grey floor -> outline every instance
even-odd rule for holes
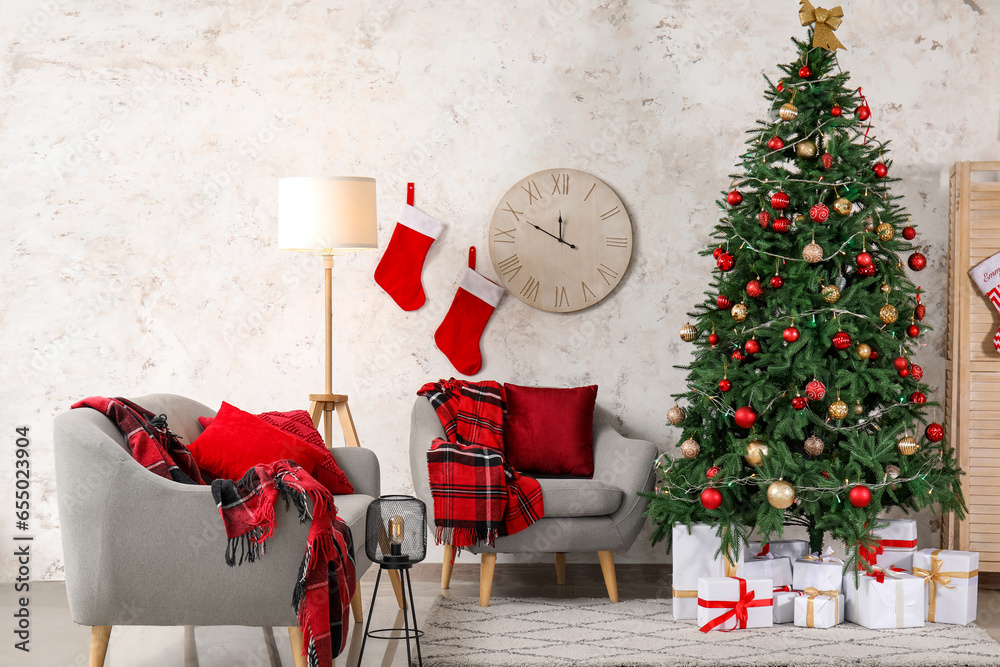
[[[259,628],[225,626],[196,628],[186,642],[184,628],[128,626],[113,629],[106,667],[266,667],[270,664],[264,632]],[[0,617],[6,620],[0,665],[15,667],[81,667],[87,665],[90,629],[72,623],[65,598],[65,586],[60,582],[32,583],[31,598],[32,638],[30,655],[13,649],[10,631],[14,596],[11,591],[0,603]],[[557,586],[552,565],[497,564],[493,592],[496,597],[601,597],[606,593],[598,564],[567,564],[567,584]],[[440,590],[440,565],[422,564],[414,568],[412,577],[418,620],[422,620],[439,595],[476,598],[479,591],[478,567],[469,555],[456,564],[450,591]],[[617,565],[621,599],[662,598],[670,597],[670,569],[667,565]],[[364,666],[406,666],[406,646],[399,641],[368,640],[363,661]],[[978,624],[1000,642],[1000,591],[980,587]],[[372,622],[372,628],[403,625],[390,585],[381,586]],[[356,665],[362,634],[360,626],[352,626],[349,650],[334,663],[339,667]],[[286,628],[274,628],[274,639],[282,666],[292,667],[291,652]],[[367,619],[376,570],[372,568],[362,581],[365,615]]]

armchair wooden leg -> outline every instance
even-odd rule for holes
[[[600,563],[609,598],[613,602],[619,602],[619,597],[614,562],[613,551],[598,551]]]
[[[482,553],[481,558],[480,585],[480,607],[489,607],[493,577],[497,555],[496,553]]]
[[[562,585],[566,583],[566,553],[555,553],[554,556],[555,562],[556,580],[558,585]]]
[[[351,606],[355,623],[361,623],[363,618],[362,613],[362,604],[360,584],[357,584],[355,593],[351,601]]]
[[[404,601],[402,584],[400,579],[399,570],[387,570],[400,610],[404,608]]]
[[[452,575],[454,562],[454,547],[450,544],[446,543],[444,546],[444,558],[442,566],[441,585],[441,589],[448,589],[450,586],[450,580]]]
[[[288,626],[288,633],[291,646],[294,667],[307,667],[307,657],[302,653],[303,645],[303,635],[301,629],[297,626]]]
[[[89,667],[103,667],[108,647],[112,626],[92,626],[89,660]]]

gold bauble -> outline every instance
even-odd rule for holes
[[[742,303],[738,303],[732,307],[731,314],[734,320],[738,322],[742,322],[746,319],[748,310],[746,305]]]
[[[835,200],[834,205],[834,209],[838,214],[846,216],[850,214],[852,210],[853,206],[851,202],[844,198],[840,197]]]
[[[782,120],[789,121],[794,120],[798,114],[798,110],[796,106],[790,102],[782,105],[779,109],[778,115]]]
[[[886,304],[880,308],[879,315],[880,319],[886,324],[892,324],[898,319],[898,312],[896,307],[891,304]]]
[[[678,425],[685,419],[686,415],[684,410],[676,404],[667,411],[667,420],[672,425]]]
[[[884,222],[877,225],[876,231],[878,234],[881,241],[886,242],[892,240],[895,234],[895,230],[891,224]]]
[[[785,509],[789,507],[794,503],[796,496],[794,488],[790,483],[782,480],[778,480],[769,485],[767,491],[767,498],[769,503],[774,507],[778,509]]]
[[[860,342],[857,346],[857,353],[859,358],[865,360],[869,359],[872,351],[870,346]]]
[[[793,223],[800,227],[804,225],[805,221],[805,216],[802,214],[796,214],[793,218]]]
[[[918,447],[917,443],[913,437],[906,435],[898,440],[897,445],[901,454],[908,456],[914,454]]]
[[[858,401],[857,401],[854,407],[854,413],[857,417],[858,416],[862,415],[864,411],[862,404]]]
[[[884,293],[891,293],[891,287],[887,283],[883,283],[880,288],[880,290]]]
[[[805,260],[810,263],[816,263],[822,261],[823,257],[823,251],[822,247],[815,243],[809,243],[803,250],[802,255]]]
[[[873,217],[870,215],[866,217],[864,227],[865,231],[871,232],[875,230],[875,222]]]
[[[747,463],[753,466],[759,466],[763,460],[768,454],[768,448],[765,443],[759,440],[754,440],[747,444],[747,453],[744,458]]]
[[[687,342],[691,342],[698,338],[698,333],[697,328],[690,324],[691,323],[686,323],[680,330],[680,336],[683,341]]]
[[[839,399],[830,404],[828,411],[831,418],[838,420],[844,419],[848,414],[848,405],[843,401]]]
[[[888,464],[885,469],[885,473],[886,479],[892,481],[897,479],[900,474],[900,470],[898,466],[892,464]]]
[[[841,294],[839,288],[834,285],[827,285],[822,288],[821,293],[824,300],[828,303],[834,304],[839,301]]]
[[[680,447],[682,455],[687,459],[693,459],[697,457],[700,451],[700,444],[692,438],[689,438],[681,443]]]
[[[815,436],[810,436],[804,443],[804,449],[807,454],[814,456],[819,456],[824,451],[824,442],[819,438]]]
[[[809,140],[804,140],[796,144],[796,154],[802,158],[812,158],[816,156],[817,152],[817,147],[815,143]]]

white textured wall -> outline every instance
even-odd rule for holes
[[[10,545],[13,426],[32,426],[34,579],[63,577],[51,440],[51,418],[81,396],[177,392],[216,406],[223,398],[252,411],[304,407],[307,393],[322,390],[322,262],[276,249],[276,179],[292,175],[370,175],[378,179],[380,242],[386,246],[409,179],[417,183],[417,204],[448,224],[430,253],[423,278],[429,301],[421,311],[405,314],[372,282],[380,250],[340,259],[336,265],[336,390],[349,393],[361,440],[381,456],[384,490],[408,492],[407,431],[414,392],[423,382],[455,374],[431,337],[451,301],[469,244],[480,246],[481,272],[492,277],[484,233],[497,200],[516,180],[537,170],[561,165],[593,172],[614,187],[632,214],[636,247],[630,270],[616,293],[594,309],[563,316],[536,311],[507,296],[483,336],[484,378],[543,385],[600,384],[599,401],[616,415],[627,433],[667,446],[677,437],[663,422],[669,394],[682,388],[683,375],[672,366],[688,359],[677,328],[709,278],[711,263],[696,257],[716,217],[713,202],[733,170],[746,127],[765,113],[761,75],[794,56],[789,36],[803,36],[795,2],[551,2],[310,2],[22,0],[0,3],[3,91],[0,97],[0,210],[3,214],[2,330],[0,543]],[[840,57],[873,104],[876,135],[893,141],[894,170],[931,260],[918,282],[929,290],[926,349],[918,357],[932,386],[942,387],[946,267],[947,171],[953,161],[1000,157],[1000,62],[997,0],[902,2],[902,10],[868,0],[844,3],[847,19],[838,34],[850,49]],[[664,559],[642,536],[628,558],[640,561]],[[5,545],[0,577],[10,579],[14,566]]]

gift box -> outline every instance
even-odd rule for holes
[[[738,563],[736,570],[736,576],[748,579],[753,578],[764,578],[771,579],[775,588],[793,585],[791,560],[786,557],[775,557],[768,553],[768,557],[757,558]]]
[[[693,523],[690,534],[686,525],[677,523],[672,528],[673,594],[673,612],[675,620],[698,618],[697,589],[699,578],[735,576],[737,567],[720,554],[716,555],[720,548],[720,539],[716,534],[716,528],[707,524]]]
[[[793,562],[810,554],[808,542],[801,540],[773,540],[767,543],[757,542],[749,542],[744,556],[746,560],[763,557],[771,554],[775,557],[787,557]]]
[[[845,615],[845,595],[836,590],[818,590],[814,588],[808,588],[793,600],[794,610],[794,624],[799,627],[818,628],[824,629],[833,627],[843,622]]]
[[[922,627],[924,623],[924,580],[901,571],[882,570],[878,567],[875,572],[868,574],[860,574],[860,579],[856,587],[853,572],[843,576],[843,589],[845,596],[845,616],[847,620],[870,629],[880,629],[914,627]]]
[[[973,552],[934,549],[924,549],[913,553],[913,575],[922,579],[925,583],[925,621],[932,622],[965,625],[975,621],[977,613],[979,552]]]
[[[820,590],[842,590],[842,586],[844,562],[833,555],[832,549],[828,548],[822,555],[817,552],[795,562],[793,570],[793,579],[792,588],[796,590],[804,590],[808,588],[814,588]]]
[[[699,578],[698,583],[697,614],[698,624],[702,633],[714,630],[726,631],[735,629],[773,627],[772,605],[773,606],[771,579],[745,579],[737,577],[717,577],[715,578]]]
[[[803,594],[799,591],[790,590],[790,587],[783,587],[779,589],[774,589],[772,597],[772,616],[774,624],[791,623],[794,621],[794,600]]]
[[[877,553],[877,564],[884,568],[897,567],[909,571],[912,567],[912,557],[917,547],[917,528],[915,520],[888,520],[889,526],[875,531],[881,551]]]

